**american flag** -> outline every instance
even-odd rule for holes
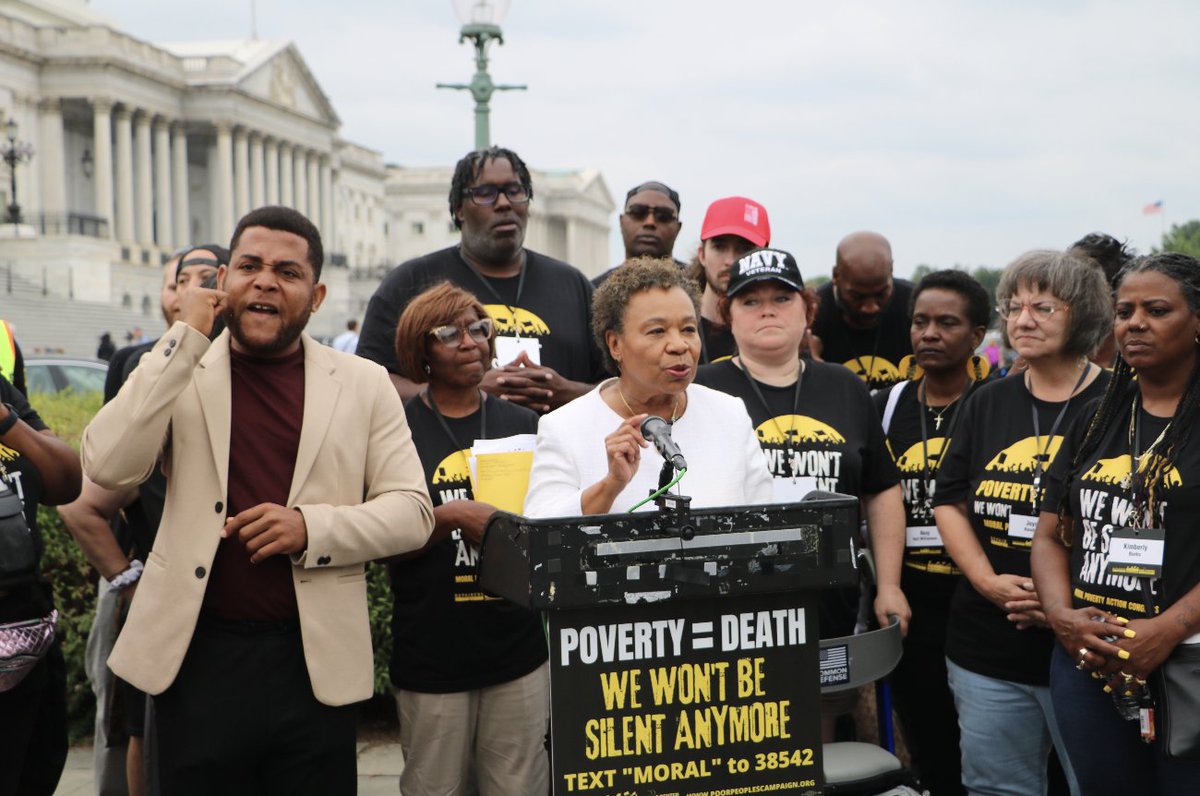
[[[1160,214],[1163,210],[1163,200],[1159,200],[1152,203],[1145,205],[1143,209],[1143,215]]]

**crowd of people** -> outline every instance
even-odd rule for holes
[[[405,796],[525,796],[549,791],[547,647],[540,616],[482,592],[476,579],[483,530],[496,508],[474,497],[469,461],[475,441],[537,434],[523,512],[537,518],[644,511],[664,460],[640,431],[647,417],[662,418],[690,464],[673,487],[699,507],[793,503],[816,489],[859,498],[864,542],[875,556],[876,582],[821,593],[818,628],[828,638],[899,620],[906,640],[893,683],[897,712],[915,770],[932,794],[1192,794],[1200,792],[1200,763],[1168,742],[1160,674],[1168,660],[1200,650],[1200,548],[1187,529],[1200,503],[1200,443],[1190,441],[1200,403],[1200,262],[1179,253],[1136,257],[1110,235],[1092,234],[1063,249],[1021,253],[1005,270],[995,296],[996,323],[1017,364],[1002,376],[981,348],[994,314],[988,291],[963,271],[934,271],[915,284],[894,277],[890,242],[875,231],[850,232],[836,246],[828,282],[813,290],[793,255],[773,242],[767,208],[746,196],[722,197],[708,205],[692,262],[674,260],[681,197],[663,182],[647,181],[628,191],[620,221],[626,258],[590,283],[577,269],[523,245],[534,189],[527,165],[513,151],[496,147],[464,156],[450,183],[449,210],[461,244],[400,264],[379,285],[362,320],[325,347],[303,332],[325,297],[321,233],[295,209],[265,206],[240,219],[228,249],[206,243],[179,252],[163,269],[164,336],[113,352],[104,406],[85,430],[80,457],[52,435],[6,372],[0,380],[0,477],[21,497],[34,560],[40,553],[36,505],[55,505],[100,579],[87,668],[97,699],[97,793],[354,793],[356,705],[374,692],[365,565],[385,563],[392,588],[391,678],[405,763],[399,786]],[[59,640],[45,641],[22,672],[0,675],[0,793],[52,794],[66,756],[65,677]],[[47,573],[0,567],[0,634],[19,623],[54,627]],[[833,741],[854,701],[822,703],[822,736]]]

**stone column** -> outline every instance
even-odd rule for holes
[[[105,237],[115,238],[114,214],[113,173],[112,116],[113,102],[108,99],[98,98],[91,101],[93,112],[93,137],[95,214],[105,222],[103,233]]]
[[[264,143],[262,135],[256,132],[251,132],[249,141],[250,151],[250,205],[251,209],[262,207],[265,203],[264,172]]]
[[[314,224],[319,225],[321,216],[321,189],[318,154],[311,152],[307,156],[308,171],[307,178],[307,183],[309,187],[308,196],[308,202],[306,214]]]
[[[234,224],[234,163],[232,133],[232,126],[225,122],[218,122],[216,126],[216,173],[213,182],[216,192],[216,217],[213,224],[214,233],[219,241],[228,240],[232,235]]]
[[[144,249],[152,249],[154,245],[153,218],[153,184],[152,161],[151,116],[145,111],[141,111],[136,119],[135,168],[136,186],[135,195],[135,219],[137,231],[137,240]]]
[[[333,240],[332,186],[332,175],[329,156],[322,156],[319,167],[320,171],[319,181],[320,187],[320,218],[318,222],[320,231],[332,244]]]
[[[38,153],[40,162],[42,187],[41,206],[44,214],[53,218],[55,223],[60,218],[65,221],[66,207],[66,185],[64,168],[66,160],[61,102],[59,98],[47,98],[40,102],[40,144]]]
[[[235,196],[235,219],[239,219],[249,211],[250,203],[249,150],[247,132],[245,128],[239,127],[234,134],[234,174]]]
[[[175,248],[172,209],[171,178],[170,123],[160,116],[154,123],[155,233],[155,241],[160,249],[168,252]]]
[[[280,143],[279,147],[280,151],[280,187],[279,204],[284,206],[291,207],[295,206],[295,195],[293,182],[294,176],[293,147],[286,143]]]
[[[116,237],[120,242],[129,243],[135,240],[134,210],[133,205],[134,184],[131,117],[131,111],[124,106],[114,112],[115,130],[115,143],[116,217]]]
[[[265,141],[265,204],[276,205],[280,203],[279,171],[279,149],[278,142],[272,138]]]
[[[174,245],[180,247],[192,242],[190,226],[188,159],[186,131],[184,122],[175,122],[172,132],[173,144],[171,148],[172,160],[172,175],[171,180],[173,192],[172,204]]]
[[[293,154],[294,178],[294,196],[293,207],[301,213],[307,214],[308,200],[307,165],[307,156],[303,150],[296,148]]]

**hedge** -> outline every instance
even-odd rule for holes
[[[72,743],[92,737],[94,723],[95,701],[84,670],[84,656],[87,639],[94,615],[98,574],[87,562],[53,508],[39,507],[39,527],[45,541],[45,549],[41,563],[43,572],[52,585],[55,604],[60,613],[59,632],[67,667],[67,696],[69,731]],[[83,429],[100,407],[102,400],[100,393],[66,393],[52,394],[33,393],[29,401],[56,434],[77,450]],[[375,654],[375,687],[378,695],[389,693],[388,660],[391,649],[391,593],[384,566],[371,565],[368,575],[370,623]]]

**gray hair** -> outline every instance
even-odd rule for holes
[[[1020,287],[1048,292],[1070,308],[1064,350],[1067,354],[1085,356],[1093,353],[1112,331],[1114,314],[1111,292],[1102,270],[1093,262],[1080,256],[1055,250],[1033,250],[1023,254],[1007,266],[995,292],[1000,306],[1008,302]],[[1006,322],[1000,327],[1004,344],[1010,346]]]

